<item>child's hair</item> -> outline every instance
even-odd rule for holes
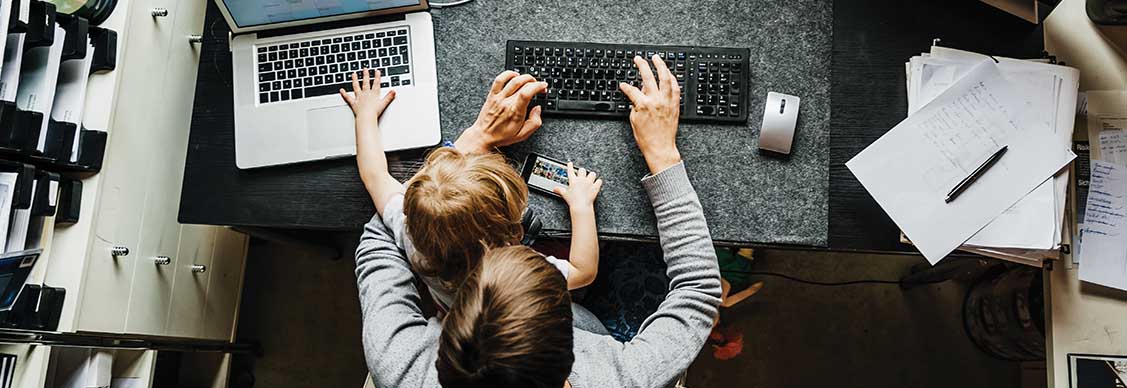
[[[423,275],[438,278],[444,288],[452,290],[458,287],[469,270],[476,266],[486,248],[518,244],[523,235],[521,217],[527,205],[528,189],[518,173],[501,155],[491,153],[466,155],[450,147],[440,147],[427,157],[424,167],[407,183],[404,204],[407,232],[418,253],[410,259],[415,271]]]
[[[530,248],[520,245],[488,250],[479,266],[469,273],[442,325],[436,367],[439,383],[445,387],[516,387],[557,388],[562,387],[574,363],[571,300],[564,276],[540,254]]]

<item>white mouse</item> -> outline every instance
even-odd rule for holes
[[[783,154],[789,154],[791,150],[794,134],[796,128],[800,104],[800,98],[793,96],[769,91],[766,103],[759,139],[759,148],[765,150]]]

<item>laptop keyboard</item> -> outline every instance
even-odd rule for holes
[[[392,30],[314,38],[286,43],[260,45],[256,47],[258,88],[258,102],[262,104],[275,103],[338,93],[338,89],[352,90],[351,75],[363,69],[380,70],[383,76],[379,81],[382,88],[409,86],[413,84],[409,53],[410,40],[407,28],[397,28]]]

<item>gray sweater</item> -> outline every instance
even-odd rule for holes
[[[637,335],[627,343],[617,342],[602,329],[590,313],[576,305],[574,340],[575,361],[568,379],[573,388],[604,387],[663,387],[671,385],[694,359],[704,344],[717,313],[721,291],[718,265],[701,205],[681,163],[641,180],[655,210],[660,241],[667,265],[667,275],[671,279],[669,292],[657,311],[645,320]],[[425,319],[420,309],[420,297],[414,285],[414,278],[403,252],[398,249],[392,233],[376,215],[366,226],[356,253],[356,270],[363,320],[363,343],[368,366],[377,387],[439,387],[435,365],[441,323],[433,318]]]

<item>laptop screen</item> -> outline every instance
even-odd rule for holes
[[[241,28],[335,16],[376,11],[407,6],[419,5],[422,0],[223,0],[222,2],[227,8],[231,17],[237,26]]]

